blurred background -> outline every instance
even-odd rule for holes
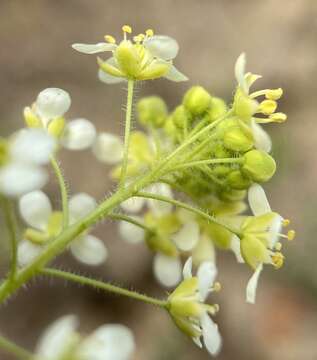
[[[273,208],[292,220],[297,236],[295,241],[285,245],[286,264],[279,272],[268,266],[261,279],[256,307],[244,303],[245,286],[251,272],[245,266],[237,265],[230,254],[219,255],[218,263],[223,290],[217,297],[221,310],[217,319],[224,338],[224,348],[218,360],[280,360],[317,360],[317,268],[316,264],[317,200],[316,194],[317,170],[314,154],[317,138],[316,112],[317,78],[317,2],[313,0],[136,0],[132,1],[116,0],[0,0],[0,87],[0,133],[5,135],[22,126],[22,109],[33,102],[39,91],[47,87],[60,87],[70,92],[73,101],[68,117],[85,117],[94,122],[98,130],[122,133],[123,115],[122,108],[127,93],[121,85],[107,86],[97,81],[95,57],[78,54],[69,47],[74,42],[99,43],[105,34],[112,34],[119,38],[122,24],[131,24],[137,33],[151,27],[158,33],[167,34],[176,38],[182,47],[175,65],[190,78],[190,83],[177,84],[162,80],[139,85],[138,96],[160,94],[171,108],[181,101],[182,94],[190,85],[201,84],[213,93],[230,101],[235,84],[233,68],[237,56],[244,50],[248,56],[248,70],[265,76],[257,86],[275,88],[280,86],[286,91],[279,108],[290,116],[286,124],[266,127],[274,139],[273,154],[278,163],[278,173],[266,188]],[[136,360],[208,359],[207,353],[198,349],[177,330],[166,314],[152,307],[57,280],[36,279],[0,308],[0,332],[29,349],[33,349],[43,329],[59,316],[74,313],[80,315],[82,332],[87,332],[104,323],[119,322],[127,325],[134,331],[137,345]],[[165,291],[156,284],[151,271],[151,255],[144,245],[127,245],[119,238],[115,224],[107,222],[97,228],[96,233],[106,242],[110,255],[106,265],[97,268],[83,267],[67,254],[57,260],[57,264],[85,274],[102,278],[157,296],[163,296]],[[107,179],[108,168],[96,162],[90,151],[62,153],[62,162],[72,193],[87,192],[99,199],[111,189],[111,182]],[[46,189],[58,207],[59,203],[56,182],[52,181]],[[3,276],[8,260],[9,250],[1,250],[0,271]],[[8,360],[13,358],[0,352],[0,360]],[[2,249],[6,246],[3,228],[1,234]]]

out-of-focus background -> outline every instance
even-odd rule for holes
[[[317,95],[317,2],[313,0],[155,0],[85,0],[0,0],[0,132],[5,136],[22,125],[22,108],[33,101],[41,89],[48,87],[61,87],[70,92],[73,99],[69,117],[85,117],[94,122],[99,131],[110,131],[121,134],[123,121],[122,107],[126,93],[121,85],[107,86],[96,79],[96,64],[94,56],[86,56],[73,51],[70,46],[74,42],[99,42],[108,33],[120,37],[121,24],[130,23],[137,33],[151,27],[158,33],[168,34],[178,39],[181,49],[175,65],[191,79],[189,83],[176,84],[163,80],[147,82],[139,87],[138,96],[160,94],[171,107],[179,102],[183,93],[190,85],[201,84],[218,96],[222,96],[229,101],[234,87],[233,66],[236,58],[244,50],[248,56],[248,69],[265,77],[257,84],[262,88],[284,87],[285,95],[279,108],[290,116],[287,124],[267,126],[274,140],[274,155],[278,163],[278,171],[273,181],[266,187],[272,206],[286,217],[291,219],[298,235],[295,241],[285,245],[286,264],[279,272],[268,266],[261,279],[257,304],[253,307],[244,302],[245,286],[251,272],[244,266],[236,264],[230,255],[220,256],[218,262],[223,290],[217,297],[221,310],[217,319],[224,338],[224,348],[218,359],[254,360],[317,360],[317,268],[316,264],[317,200],[316,196],[317,168],[315,160]],[[165,313],[151,307],[57,280],[36,279],[0,309],[0,332],[32,350],[43,329],[58,316],[73,313],[80,315],[82,330],[88,332],[103,323],[120,322],[132,328],[135,334],[138,349],[134,359],[141,360],[208,359],[207,353],[198,349],[178,331]],[[156,284],[151,271],[151,255],[144,245],[127,245],[119,238],[115,225],[108,222],[97,228],[96,232],[107,244],[110,254],[106,265],[96,268],[82,267],[68,255],[58,259],[56,263],[85,274],[100,277],[157,296],[163,296],[165,291]],[[62,153],[62,162],[72,193],[87,192],[99,199],[112,188],[107,176],[108,168],[97,163],[89,152]],[[3,276],[7,264],[8,250],[4,250],[5,236],[2,228],[1,239],[0,270]],[[53,180],[46,190],[58,206],[57,185]],[[13,359],[0,351],[1,360]]]

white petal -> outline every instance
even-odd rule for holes
[[[62,138],[62,143],[67,149],[74,150],[81,150],[86,149],[91,146],[94,142],[96,137],[96,130],[93,124],[89,121],[85,119],[76,119],[69,122],[66,127],[65,132]]]
[[[155,215],[159,215],[158,216],[166,214],[170,212],[173,206],[173,205],[167,202],[158,200],[149,199],[147,202],[149,207]],[[164,183],[156,183],[149,187],[148,191],[154,194],[163,196],[169,198],[173,199],[173,194],[170,186]]]
[[[180,82],[187,81],[189,80],[187,76],[182,73],[173,65],[172,64],[167,74],[163,76],[169,80],[176,82]]]
[[[105,262],[108,256],[108,252],[104,242],[92,235],[88,234],[83,236],[82,236],[73,241],[70,248],[72,253],[77,260],[85,264],[93,266],[97,266]]]
[[[205,261],[209,261],[216,262],[216,254],[215,247],[213,242],[207,234],[203,233],[201,236],[197,245],[192,251],[193,261],[195,264],[199,264]]]
[[[50,200],[46,194],[39,190],[38,191],[34,191],[26,194],[20,198],[19,203],[19,208],[20,214],[24,221],[30,226],[36,229],[41,230],[46,230],[49,219],[52,213],[52,206]]]
[[[159,59],[168,60],[174,59],[177,55],[179,48],[179,46],[176,40],[168,36],[162,35],[156,35],[152,37],[151,37],[144,41],[144,46],[150,51],[152,56],[159,58]]]
[[[126,79],[121,77],[114,76],[107,73],[100,69],[98,71],[98,77],[101,82],[108,84],[115,84],[119,83],[126,82]]]
[[[80,360],[126,360],[130,359],[135,349],[134,337],[130,329],[125,326],[118,324],[108,324],[100,327],[81,343],[78,349],[78,355]]]
[[[63,116],[69,109],[71,104],[71,99],[69,94],[65,91],[61,89],[57,88],[47,88],[39,93],[36,102],[36,110],[40,116],[46,119],[51,119],[57,117]]]
[[[40,245],[33,244],[33,243],[27,240],[23,240],[19,243],[18,248],[18,263],[19,267],[24,267],[28,265],[33,262],[38,255],[43,251],[44,247]]]
[[[238,263],[244,263],[244,260],[241,253],[240,239],[239,238],[237,235],[233,235],[231,239],[230,247],[234,254]]]
[[[180,259],[166,256],[162,254],[156,254],[153,263],[154,273],[158,281],[163,285],[167,287],[172,287],[178,284],[181,280],[182,267]]]
[[[88,54],[92,54],[109,51],[114,51],[118,45],[109,43],[101,42],[102,43],[92,44],[86,44],[78,43],[72,44],[72,48],[82,53]]]
[[[137,197],[133,197],[127,200],[126,200],[120,204],[121,208],[126,211],[132,213],[137,213],[141,211],[144,205],[145,201],[143,198]]]
[[[282,226],[283,218],[278,214],[276,214],[276,215],[272,221],[269,231],[269,246],[272,250],[273,249],[280,236],[281,231],[283,224]]]
[[[10,155],[13,161],[24,163],[38,164],[39,165],[48,163],[53,152],[56,146],[56,142],[53,137],[49,135],[46,131],[38,129],[23,129],[16,134],[13,138],[10,148]]]
[[[199,266],[197,274],[198,280],[198,285],[200,297],[202,301],[205,301],[217,275],[217,269],[215,263],[211,262],[207,261],[209,262],[204,262]]]
[[[172,236],[172,239],[178,248],[183,251],[189,251],[193,249],[197,244],[200,238],[200,229],[198,223],[194,221],[190,221],[190,222],[184,224],[178,232]]]
[[[3,167],[0,171],[0,192],[8,196],[20,196],[28,192],[38,189],[42,188],[45,184],[48,178],[47,174],[44,170],[37,166],[30,166],[23,164],[16,163],[12,163],[7,166]]]
[[[144,241],[144,230],[140,227],[128,222],[124,221],[120,221],[119,224],[119,233],[123,240],[124,240],[129,243],[136,244]],[[136,220],[140,220],[143,221],[139,218],[135,217]]]
[[[268,153],[271,151],[272,147],[272,142],[270,137],[266,131],[258,124],[253,120],[251,123],[251,127],[253,135],[255,146],[258,149],[264,151]]]
[[[256,299],[256,294],[259,277],[263,269],[263,264],[259,264],[252,276],[248,282],[246,289],[246,301],[251,304],[254,304]]]
[[[119,136],[109,133],[103,132],[97,136],[96,140],[93,146],[93,152],[99,161],[103,162],[107,164],[115,164],[121,161],[123,153],[123,149],[124,147],[123,142]]]
[[[235,76],[238,83],[242,90],[247,94],[248,92],[248,87],[245,78],[246,57],[245,53],[242,53],[238,58],[236,61],[235,66]]]
[[[192,268],[193,262],[192,257],[189,257],[186,261],[184,265],[182,273],[183,273],[183,278],[186,279],[191,278],[192,276]]]
[[[97,206],[97,203],[95,199],[91,196],[85,193],[78,193],[70,198],[69,203],[69,211],[70,217],[72,222],[75,222],[80,219],[84,217],[94,210]]]
[[[266,213],[271,212],[271,208],[267,199],[264,189],[258,184],[252,184],[248,191],[248,201],[251,209],[254,215],[257,216],[262,215]]]
[[[198,337],[196,338],[192,338],[193,342],[200,348],[202,348],[202,344],[200,338]]]
[[[204,342],[206,348],[210,354],[215,356],[216,355],[220,352],[222,344],[222,339],[218,329],[218,325],[214,323],[208,315],[206,312],[201,318],[202,333]]]
[[[73,337],[77,327],[78,327],[78,320],[76,316],[72,315],[68,315],[61,318],[55,321],[44,333],[41,338],[39,343],[36,348],[36,353],[41,359],[50,360],[56,360],[60,358],[66,350],[72,337]]]

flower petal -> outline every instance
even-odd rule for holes
[[[23,240],[19,243],[18,248],[18,255],[17,253],[18,263],[19,267],[24,267],[28,265],[35,260],[36,257],[43,251],[44,247],[40,245],[33,244],[33,243],[27,240]]]
[[[69,201],[69,212],[71,220],[72,224],[73,223],[89,214],[91,212],[97,207],[97,203],[95,199],[91,196],[85,193],[78,193],[71,197]]]
[[[163,76],[167,79],[176,82],[180,82],[187,81],[189,80],[187,76],[182,73],[173,65],[171,65],[167,74]]]
[[[166,214],[170,212],[173,206],[173,205],[167,202],[158,200],[150,199],[147,202],[149,207],[153,212],[154,214],[159,216],[162,215]],[[154,184],[148,188],[148,191],[154,194],[164,196],[169,198],[173,198],[173,194],[170,186],[164,183],[156,183]]]
[[[114,76],[107,73],[100,69],[99,68],[98,75],[98,79],[102,82],[108,84],[115,84],[119,83],[126,82],[126,79],[121,77]]]
[[[192,276],[192,269],[193,261],[192,257],[189,257],[186,261],[184,265],[182,273],[183,273],[183,278],[186,279],[191,278]]]
[[[206,261],[201,264],[198,269],[197,273],[198,281],[198,285],[200,297],[202,301],[205,301],[217,275],[217,270],[216,266],[214,262]]]
[[[230,247],[234,254],[238,263],[243,263],[245,262],[242,256],[241,251],[240,240],[238,236],[237,235],[233,235],[231,239]]]
[[[181,281],[181,277],[182,267],[181,262],[179,258],[169,257],[162,254],[157,254],[154,256],[153,267],[155,276],[159,282],[163,285],[167,287],[172,287],[176,285]]]
[[[222,344],[222,339],[218,329],[218,325],[214,323],[207,313],[205,313],[201,318],[202,333],[205,346],[208,351],[211,355],[217,355],[220,351]]]
[[[118,324],[108,324],[100,327],[84,340],[80,345],[78,349],[79,358],[83,360],[126,360],[130,359],[135,349],[134,337],[130,329],[125,326]]]
[[[259,264],[252,276],[248,282],[246,289],[246,301],[251,304],[254,304],[256,299],[256,294],[259,277],[263,269],[263,264]]]
[[[283,219],[279,214],[276,214],[276,215],[272,221],[269,230],[269,246],[272,250],[275,247],[276,243],[278,240],[279,239],[282,227]]]
[[[70,246],[72,254],[76,257],[76,259],[83,263],[88,265],[97,266],[101,264],[106,260],[108,256],[108,252],[106,247],[104,243],[98,238],[92,235],[88,234],[78,238],[72,242],[71,246]]]
[[[99,161],[103,162],[107,164],[115,164],[121,161],[123,154],[123,146],[124,148],[123,142],[119,136],[109,133],[104,132],[99,134],[93,146],[93,152]]]
[[[252,184],[248,191],[248,200],[250,207],[252,211],[255,216],[259,216],[269,212],[271,212],[271,208],[267,199],[264,189],[260,185],[255,183],[256,184]]]
[[[26,194],[20,198],[19,203],[19,209],[21,216],[26,223],[30,226],[42,231],[46,230],[48,223],[50,217],[52,213],[52,207],[51,202],[47,195],[43,192],[38,190]]]
[[[251,122],[251,127],[253,135],[255,146],[258,150],[261,150],[268,153],[271,151],[272,147],[272,142],[270,137],[267,132],[263,129],[261,125],[257,124],[253,119]]]
[[[101,42],[102,43],[92,44],[88,44],[78,43],[72,44],[72,48],[82,53],[88,54],[92,54],[109,51],[114,51],[118,45],[109,43]]]
[[[133,244],[137,244],[144,241],[144,230],[140,227],[128,222],[124,221],[120,221],[119,224],[119,233],[123,240],[124,240],[129,243]],[[133,217],[137,220],[142,221],[139,217]]]
[[[141,211],[144,205],[145,201],[143,198],[137,197],[133,197],[126,200],[120,204],[121,208],[126,211],[132,213],[137,213]]]
[[[195,221],[191,221],[189,222],[184,224],[178,232],[172,236],[172,239],[178,248],[183,251],[189,251],[193,249],[197,244],[200,238],[200,229],[198,223]]]
[[[246,57],[245,53],[242,53],[238,58],[236,61],[235,66],[235,76],[238,83],[241,89],[247,94],[248,94],[248,88],[245,77]]]
[[[81,150],[89,148],[94,142],[96,137],[96,130],[93,124],[89,121],[85,119],[81,118],[80,119],[76,119],[69,122],[66,127],[65,132],[61,140],[64,147],[70,150]]]
[[[10,148],[10,155],[12,160],[16,162],[35,164],[40,165],[48,163],[53,152],[56,146],[56,142],[53,137],[48,134],[45,130],[37,129],[22,129],[13,137]]]
[[[45,119],[50,119],[62,116],[69,110],[71,103],[71,99],[69,94],[65,90],[58,88],[47,88],[39,93],[36,102],[36,110],[39,115]]]
[[[78,320],[76,316],[72,315],[67,315],[57,320],[51,325],[48,327],[42,336],[36,348],[36,354],[39,358],[47,360],[55,360],[60,358],[67,349],[69,342],[74,335],[75,331],[78,326]]]
[[[155,35],[145,40],[143,44],[144,44],[145,48],[150,51],[151,55],[160,59],[166,60],[170,60],[175,58],[176,57],[179,50],[179,46],[176,40],[168,36],[162,35]]]
[[[38,166],[30,166],[25,164],[13,163],[3,167],[0,171],[0,193],[3,193],[5,195],[14,197],[16,196],[20,196],[26,193],[43,187],[46,182],[48,177],[46,172]]]

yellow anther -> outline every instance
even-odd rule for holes
[[[215,282],[213,286],[213,291],[218,292],[222,289],[222,287],[220,283],[221,282]]]
[[[294,230],[289,230],[287,234],[287,237],[289,241],[294,240],[296,233]]]
[[[132,39],[137,43],[139,43],[143,41],[145,37],[145,35],[141,33],[142,34],[139,34]]]
[[[105,35],[104,37],[107,42],[113,44],[117,43],[116,42],[116,40],[113,36],[109,35]]]
[[[151,37],[154,35],[154,31],[151,29],[147,29],[145,33],[146,33],[146,36]]]
[[[270,115],[274,113],[277,107],[277,105],[276,101],[272,100],[265,100],[260,103],[259,110],[260,112],[266,115]]]
[[[275,249],[278,251],[280,251],[282,248],[282,244],[279,242],[278,241],[275,245]]]
[[[269,119],[270,117],[271,122],[276,122],[281,123],[287,120],[287,115],[281,112],[277,113],[275,113],[271,115],[270,115]]]
[[[288,219],[283,219],[282,224],[283,227],[285,227],[289,226],[290,222],[290,220]]]
[[[122,28],[123,32],[131,34],[132,32],[132,27],[128,25],[124,25]]]
[[[278,252],[276,252],[272,257],[272,261],[275,268],[278,269],[282,267],[284,262],[284,257],[282,253]]]
[[[213,306],[215,313],[219,312],[220,308],[219,304],[214,304]]]
[[[283,92],[282,88],[277,88],[279,89],[273,89],[267,90],[267,91],[265,95],[267,99],[272,100],[277,100],[281,98],[283,94]]]

